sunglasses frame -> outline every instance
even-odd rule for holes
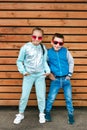
[[[42,40],[42,36],[36,37],[38,36],[32,35],[32,37],[35,41],[37,37],[39,39],[37,40]]]
[[[55,41],[54,40],[52,41],[54,45],[55,45],[59,44],[61,47],[64,43],[65,42],[61,42]]]

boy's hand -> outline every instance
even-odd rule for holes
[[[70,80],[70,76],[66,76],[66,79]]]
[[[48,79],[55,80],[55,77],[51,72],[48,77],[50,78]]]

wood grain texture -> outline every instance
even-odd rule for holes
[[[23,45],[31,40],[31,33],[33,28],[37,26],[37,27],[41,27],[44,31],[44,36],[43,43],[46,47],[48,49],[52,47],[50,43],[52,38],[53,34],[57,32],[63,34],[65,38],[64,41],[65,42],[64,46],[68,48],[74,58],[75,66],[73,75],[71,79],[72,89],[73,102],[74,106],[87,106],[87,0],[13,0],[0,0],[0,106],[18,106],[22,90],[22,81],[23,77],[18,71],[16,64],[16,62],[19,52],[20,49]],[[66,106],[64,98],[63,90],[61,89],[53,105],[56,106]],[[28,104],[30,106],[36,106],[37,104],[36,94],[35,90],[35,86],[33,86],[30,96]],[[50,81],[47,77],[46,82],[46,97],[48,93],[50,85]]]

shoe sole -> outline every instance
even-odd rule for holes
[[[21,121],[17,123],[18,122],[12,122],[15,124],[17,124],[16,125],[21,123],[21,122],[24,118],[23,118],[20,120]]]
[[[41,123],[46,123],[46,120],[42,122],[40,120],[39,123],[43,124]]]
[[[68,121],[68,124],[72,125],[76,122],[71,123]]]
[[[46,119],[46,122],[51,122],[53,120],[50,120]]]

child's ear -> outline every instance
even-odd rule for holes
[[[53,41],[51,39],[51,45],[53,45]]]

